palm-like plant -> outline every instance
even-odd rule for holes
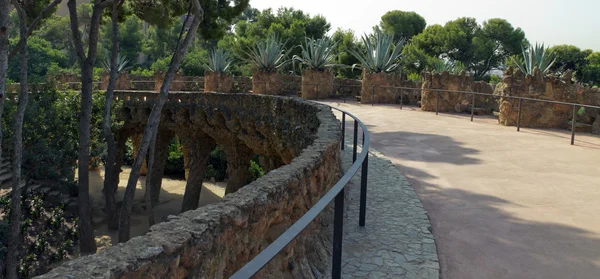
[[[329,38],[314,39],[310,38],[305,38],[305,44],[299,46],[302,50],[301,55],[294,55],[292,58],[292,62],[298,61],[299,62],[307,67],[312,70],[319,71],[323,71],[330,67],[339,66],[335,63],[336,56],[334,52],[337,43],[332,42]]]
[[[429,66],[431,71],[435,73],[437,73],[448,72],[453,74],[457,74],[465,70],[467,68],[459,61],[443,60],[438,58],[434,58],[430,60],[429,61]]]
[[[522,52],[523,54],[523,61],[519,61],[513,58],[513,61],[522,72],[526,74],[533,74],[534,68],[537,67],[542,74],[546,74],[549,70],[551,66],[555,63],[556,59],[552,53],[547,51],[549,50],[543,46],[545,45],[536,43],[534,47],[530,45],[528,49],[523,48]]]
[[[401,56],[401,51],[405,42],[404,38],[397,41],[399,42],[394,42],[394,36],[392,35],[386,34],[379,30],[374,33],[373,38],[369,38],[366,34],[361,37],[366,49],[366,52],[359,51],[351,49],[348,50],[351,54],[359,60],[360,64],[353,65],[352,68],[359,67],[365,68],[370,71],[376,73],[384,72],[389,73],[398,70],[399,65],[398,60]]]
[[[118,53],[116,62],[117,64],[117,73],[121,73],[129,69],[130,68],[129,64],[130,60],[126,57],[121,55],[121,53]],[[103,70],[107,72],[110,72],[111,66],[110,56],[105,59],[105,60],[101,62]]]
[[[265,41],[257,42],[254,46],[250,47],[246,53],[249,62],[255,65],[261,71],[270,73],[275,72],[280,68],[291,62],[287,57],[292,49],[285,51],[285,44],[275,35],[269,35]]]
[[[226,51],[222,49],[214,49],[209,56],[207,67],[211,71],[217,73],[224,73],[229,70],[233,62],[233,57]]]

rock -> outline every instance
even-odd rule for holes
[[[209,181],[211,182],[209,183],[214,183],[212,184],[216,183],[216,181],[214,177],[211,177]]]
[[[600,117],[597,117],[593,124],[592,125],[592,134],[600,135]]]

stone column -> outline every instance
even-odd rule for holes
[[[169,145],[174,136],[173,132],[169,130],[160,127],[157,135],[154,160],[152,169],[151,176],[146,178],[146,186],[149,190],[152,203],[157,203],[159,200],[160,191],[161,189],[163,176],[169,153]]]
[[[263,170],[265,174],[283,165],[281,158],[277,157],[269,157],[261,156],[258,158],[261,167]]]
[[[210,156],[210,152],[214,149],[216,145],[213,139],[201,132],[197,132],[192,135],[182,136],[181,138],[183,143],[184,155],[184,160],[186,172],[186,186],[182,204],[181,212],[197,209],[198,205],[207,165]]]
[[[135,160],[139,148],[141,143],[141,141],[143,134],[136,134],[131,137],[132,138],[133,152],[133,159]],[[141,167],[140,174],[142,175],[146,175],[147,173],[147,162],[145,157]]]
[[[252,158],[253,153],[246,145],[238,141],[234,144],[221,146],[226,154],[227,162],[227,173],[228,177],[226,190],[225,194],[233,193],[235,192],[247,184],[251,179],[250,174],[248,170],[250,166],[250,161]]]

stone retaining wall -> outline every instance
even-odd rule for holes
[[[424,111],[436,111],[436,102],[438,102],[438,112],[462,112],[470,106],[472,102],[472,94],[462,94],[451,92],[439,92],[439,101],[437,101],[438,97],[438,91],[430,89],[438,89],[455,91],[476,92],[492,94],[494,89],[491,85],[481,81],[474,81],[472,76],[463,73],[456,75],[447,72],[437,73],[424,72],[422,76],[422,82],[421,109]],[[480,108],[485,108],[490,112],[497,109],[497,103],[494,98],[483,96],[475,96],[475,107]]]
[[[153,226],[148,234],[134,238],[127,242],[103,250],[97,254],[70,261],[37,278],[227,278],[244,265],[280,235],[320,199],[340,178],[340,142],[341,136],[339,123],[328,107],[292,99],[244,94],[220,94],[210,93],[196,94],[183,93],[170,95],[166,108],[176,106],[189,107],[193,104],[199,105],[192,110],[203,110],[205,116],[226,120],[225,130],[230,122],[239,122],[249,117],[263,121],[270,119],[269,128],[278,130],[277,135],[297,145],[296,156],[288,164],[276,169],[232,194],[226,195],[220,203],[208,205],[179,215],[170,217],[169,221]],[[315,278],[319,272],[323,273],[329,264],[329,250],[331,246],[331,212],[328,210],[320,215],[311,225],[268,265],[259,273],[258,278]],[[129,104],[154,101],[151,96],[116,92],[116,98],[123,100],[125,108]]]
[[[600,89],[583,86],[572,81],[572,73],[567,72],[560,78],[542,75],[539,71],[531,75],[524,75],[520,70],[509,68],[504,74],[502,82],[497,85],[494,94],[501,96],[514,96],[573,103],[600,106]],[[572,106],[529,101],[522,102],[523,109],[520,123],[522,127],[546,128],[569,128],[572,117]],[[516,126],[518,115],[518,100],[509,98],[500,98],[500,111],[499,120],[500,124],[508,126]],[[577,115],[576,121],[594,127],[593,132],[600,133],[600,110],[587,108],[583,113]]]

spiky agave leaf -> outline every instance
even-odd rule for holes
[[[229,70],[233,62],[233,58],[228,52],[223,49],[213,49],[209,56],[208,62],[206,66],[211,71],[217,73],[224,73]]]
[[[360,67],[368,69],[369,71],[377,73],[382,72],[388,73],[396,71],[400,65],[397,61],[401,56],[401,50],[406,40],[402,39],[395,43],[393,35],[386,34],[379,30],[374,33],[372,40],[366,34],[361,37],[366,50],[364,53],[353,49],[348,50],[351,54],[359,60],[360,64],[353,65],[352,68]]]
[[[256,68],[262,71],[272,73],[270,72],[275,72],[280,68],[291,62],[291,60],[287,58],[292,49],[285,50],[285,43],[281,41],[277,35],[269,35],[265,41],[256,42],[254,46],[250,47],[245,53],[248,58],[248,62],[255,65]]]
[[[295,54],[292,58],[292,63],[298,61],[302,65],[304,65],[310,69],[318,71],[323,71],[328,68],[341,65],[335,63],[336,56],[334,52],[337,43],[331,41],[328,37],[319,39],[305,38],[305,44],[299,46],[302,50],[300,56]]]
[[[429,70],[435,73],[437,73],[448,72],[453,74],[457,74],[465,70],[465,66],[459,61],[445,60],[437,58],[434,58],[429,60]]]
[[[533,74],[534,68],[537,66],[539,70],[542,74],[546,74],[550,69],[551,66],[555,63],[556,59],[553,54],[548,52],[543,43],[541,44],[536,43],[534,47],[530,45],[527,49],[525,48],[522,49],[523,57],[523,63],[513,58],[513,61],[522,72],[526,74]]]
[[[130,67],[128,65],[130,61],[127,57],[120,55],[122,54],[118,52],[116,64],[117,62],[117,73],[121,73],[129,69]],[[110,56],[108,56],[105,60],[101,62],[103,70],[107,72],[110,72],[111,66]]]

